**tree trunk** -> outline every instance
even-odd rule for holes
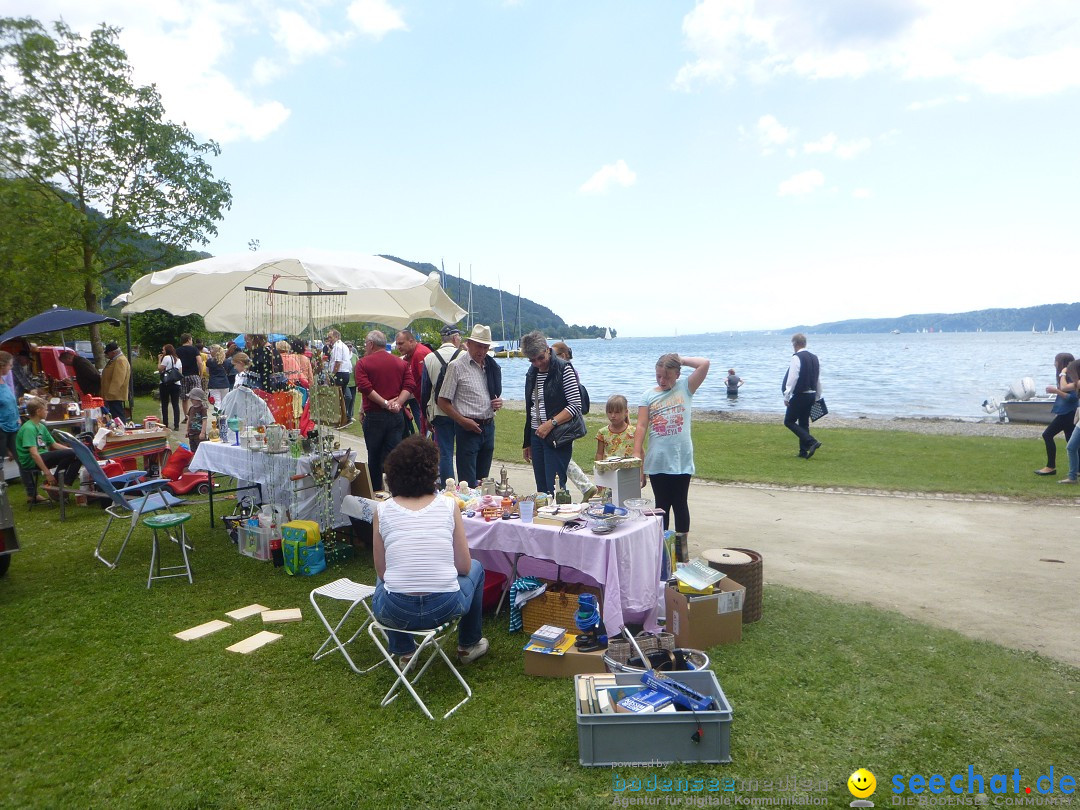
[[[89,327],[95,366],[102,368],[104,361],[103,344],[101,338],[101,324],[93,324]],[[100,311],[94,283],[87,273],[84,277],[84,299],[87,311],[96,313]]]

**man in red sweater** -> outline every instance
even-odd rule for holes
[[[383,488],[382,466],[386,457],[401,440],[404,421],[402,409],[414,386],[411,370],[404,360],[386,351],[387,338],[383,332],[375,330],[366,335],[364,356],[357,361],[354,370],[357,387],[363,396],[363,431],[368,454],[368,467],[373,488],[377,491]]]
[[[410,390],[411,397],[406,404],[404,433],[408,435],[414,432],[409,422],[411,413],[411,420],[415,422],[417,432],[425,436],[427,432],[426,416],[420,406],[422,376],[424,365],[424,358],[431,353],[431,349],[419,342],[411,330],[406,329],[397,333],[395,345],[400,355],[409,365],[414,383],[414,388]]]

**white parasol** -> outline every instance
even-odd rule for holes
[[[213,257],[145,275],[133,284],[122,312],[126,315],[160,309],[175,315],[202,314],[208,331],[237,332],[246,331],[248,287],[281,293],[345,292],[345,313],[339,322],[372,322],[403,329],[417,318],[430,317],[454,324],[467,314],[441,289],[438,272],[426,276],[397,262],[375,256],[341,252],[308,250],[292,252],[251,252]],[[279,330],[298,335],[310,325],[308,320],[292,316],[297,322],[279,323]],[[315,323],[317,329],[329,324]]]

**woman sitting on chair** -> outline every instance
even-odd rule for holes
[[[380,504],[373,522],[373,559],[378,577],[371,607],[378,621],[386,627],[411,631],[432,629],[459,616],[458,655],[462,663],[469,663],[486,654],[490,643],[482,635],[482,605],[484,570],[480,563],[471,559],[461,516],[454,500],[435,493],[440,461],[435,443],[415,435],[401,442],[388,456],[384,464],[384,474],[393,498]],[[388,638],[389,651],[407,662],[416,648],[410,635],[389,631]]]

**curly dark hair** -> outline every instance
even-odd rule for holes
[[[421,436],[412,436],[401,441],[385,460],[383,470],[389,490],[394,496],[411,497],[419,497],[435,493],[439,468],[439,459],[437,446],[434,442]]]

